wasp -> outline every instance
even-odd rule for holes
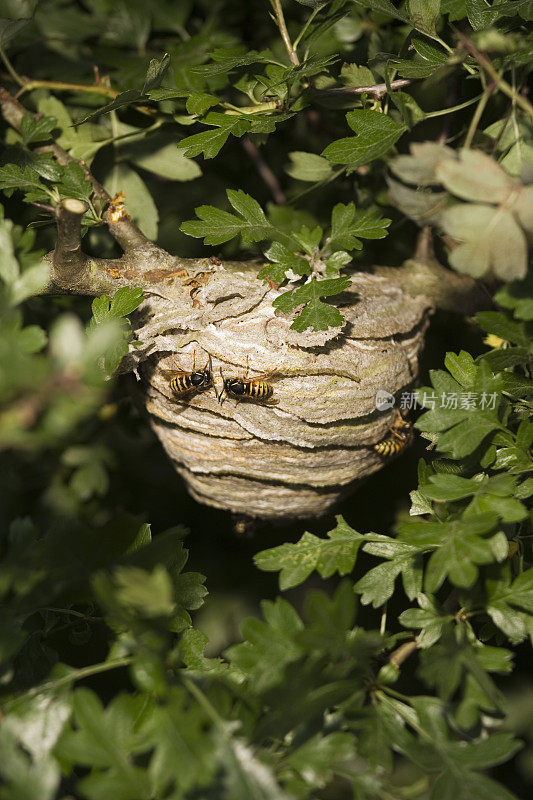
[[[403,417],[400,411],[396,411],[397,415],[393,424],[389,429],[389,434],[382,440],[374,445],[374,450],[381,455],[386,458],[398,455],[409,445],[413,438],[412,427],[411,423]]]
[[[196,370],[196,351],[194,351],[192,372],[181,369],[167,374],[170,379],[168,384],[171,391],[178,396],[182,396],[192,392],[197,392],[208,388],[213,385],[212,374],[212,364],[210,355],[204,368],[200,370]]]
[[[221,404],[224,393],[233,398],[239,400],[248,399],[270,404],[277,404],[278,400],[271,400],[274,390],[273,386],[265,380],[276,372],[275,371],[252,378],[248,378],[249,365],[247,356],[246,370],[242,377],[234,377],[224,378],[221,368],[220,373],[223,380],[223,388],[218,399]]]

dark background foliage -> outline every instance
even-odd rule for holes
[[[3,674],[7,727],[0,753],[14,768],[1,775],[1,798],[100,797],[114,788],[96,755],[91,761],[81,712],[100,714],[82,692],[54,755],[65,773],[51,795],[37,783],[23,791],[24,751],[17,733],[33,688],[50,676],[61,678],[66,666],[80,670],[114,656],[130,659],[124,667],[81,678],[75,686],[92,688],[105,706],[125,694],[155,706],[155,726],[164,729],[162,709],[173,708],[182,728],[199,734],[195,746],[214,763],[223,763],[219,750],[229,727],[213,749],[212,718],[200,718],[206,696],[228,726],[239,719],[239,731],[292,797],[448,798],[450,789],[422,783],[411,762],[396,752],[393,782],[373,785],[368,775],[382,775],[383,765],[362,749],[372,766],[363,783],[340,772],[332,778],[326,758],[325,778],[309,784],[290,766],[291,748],[261,730],[263,694],[210,682],[179,639],[192,622],[210,640],[204,655],[212,659],[242,640],[241,623],[279,595],[277,576],[255,568],[252,558],[260,551],[299,540],[306,530],[322,538],[335,527],[335,516],[287,525],[236,525],[240,520],[194,503],[171,468],[138,409],[134,378],[121,375],[110,388],[100,376],[84,375],[90,387],[83,410],[61,405],[63,388],[52,383],[49,418],[40,407],[37,424],[12,423],[11,411],[34,390],[47,389],[51,362],[36,358],[19,373],[8,359],[11,309],[2,332],[6,373],[14,374],[14,390],[4,380],[0,503],[6,610],[0,629],[7,652]],[[73,121],[81,121],[111,98],[53,85],[55,81],[91,85],[96,65],[105,87],[139,93],[134,101],[72,129],[58,119],[61,134],[113,193],[127,183],[131,214],[169,251],[185,256],[247,257],[265,250],[254,240],[231,239],[211,248],[179,229],[201,204],[227,210],[226,189],[240,189],[256,199],[276,223],[292,232],[303,224],[328,226],[334,204],[355,202],[357,209],[375,207],[391,221],[386,239],[365,239],[364,249],[351,254],[358,269],[375,263],[397,265],[412,255],[418,232],[415,214],[394,204],[387,193],[388,157],[370,158],[356,169],[341,163],[335,180],[300,180],[289,173],[289,152],[321,154],[331,142],[352,135],[344,115],[355,108],[374,108],[375,96],[318,96],[308,104],[308,92],[348,85],[342,65],[370,65],[376,84],[416,73],[413,25],[406,21],[407,7],[376,2],[284,2],[287,25],[293,41],[308,17],[319,8],[300,49],[304,65],[311,59],[333,60],[299,83],[271,116],[277,126],[273,133],[251,130],[248,149],[240,136],[231,136],[215,158],[178,164],[172,181],[160,150],[209,129],[187,104],[192,97],[209,92],[222,103],[244,104],[236,80],[264,73],[265,64],[215,71],[214,50],[271,51],[271,58],[291,66],[268,2],[172,2],[43,0],[39,3],[2,1],[0,37],[6,56],[2,78],[29,110],[55,114],[49,98],[60,99]],[[429,24],[432,2],[423,3],[432,47],[445,40],[453,51],[462,32],[489,52],[516,95],[510,98],[498,85],[487,92],[490,79],[464,49],[444,67],[429,57],[406,95],[425,113],[415,121],[386,98],[384,111],[408,132],[388,155],[408,154],[413,143],[439,140],[459,149],[466,137],[483,153],[502,160],[519,141],[523,151],[531,146],[530,122],[516,105],[531,66],[530,2],[499,14],[484,2],[448,0],[440,4],[437,31]],[[491,677],[507,699],[506,716],[496,711],[485,726],[482,717],[466,732],[449,719],[449,735],[470,743],[500,728],[514,731],[526,744],[516,755],[505,747],[482,764],[507,790],[526,800],[533,775],[531,644],[494,627],[485,615],[479,639],[515,651],[514,672]],[[413,448],[357,489],[337,510],[354,530],[393,536],[409,508],[409,492],[417,488],[419,458],[430,459],[427,440],[418,434]],[[428,385],[448,352],[487,353],[480,324],[439,312],[432,321],[422,362],[422,385]],[[165,564],[178,596],[176,618],[158,610],[143,618],[138,599],[129,606],[117,587],[116,563],[155,571],[151,597],[167,597],[157,565]],[[22,307],[24,326],[37,325],[48,331],[68,313],[87,325],[92,315],[89,299],[69,297],[29,297]],[[4,217],[36,233],[31,252],[54,248],[55,230],[53,215],[7,190]],[[161,61],[165,52],[171,57],[160,88],[182,87],[184,96],[156,102],[140,94],[151,58]],[[188,571],[205,575],[209,593],[204,602],[198,578],[176,578],[175,554],[162,533],[178,526],[187,531]],[[402,665],[398,687],[406,698],[436,694],[414,655]],[[342,579],[337,575],[325,580],[314,572],[305,583],[283,593],[301,614],[314,588],[332,596]],[[272,787],[252,795],[230,771],[212,776],[209,797],[280,797]],[[121,778],[121,798],[133,800],[127,781],[143,778],[148,758],[133,738],[122,740],[131,772]],[[104,258],[118,253],[104,227],[95,223],[85,235],[84,248]],[[386,605],[387,633],[405,633],[397,618],[410,604],[399,588]],[[72,547],[72,574],[96,541],[90,568],[70,589],[60,555]],[[495,147],[490,126],[511,118],[517,137],[505,152]],[[173,692],[182,679],[205,689],[204,699],[193,707]],[[357,625],[366,632],[380,628],[382,612],[367,605],[358,609]],[[162,776],[158,797],[202,797],[201,767],[195,782],[174,796]],[[469,476],[492,465],[477,454],[474,468],[465,460],[441,470]],[[391,640],[371,664],[378,688],[388,684],[377,672],[398,640]],[[527,406],[531,393],[530,360],[512,362],[527,385],[521,395]],[[375,566],[375,558],[363,552],[358,558],[354,582]],[[129,552],[149,540],[143,524],[150,523],[154,539],[150,556]],[[512,796],[492,783],[479,789],[490,800]],[[315,719],[295,734],[298,743],[319,732]],[[287,702],[279,685],[265,706],[285,708]],[[261,163],[276,177],[278,197],[261,177]],[[436,235],[436,253],[445,263],[450,241]],[[471,124],[480,93],[487,93],[481,121]],[[509,428],[515,433],[519,402],[512,395]],[[332,721],[329,736],[346,732],[341,723]],[[141,710],[134,706],[123,716],[142,720]],[[146,169],[146,157],[156,152],[161,161]],[[9,651],[14,635],[21,635],[21,650]],[[13,132],[4,127],[7,145],[17,146]],[[496,286],[494,274],[486,274],[488,295]],[[19,532],[7,531],[15,518],[23,519]],[[38,554],[34,564],[25,552],[24,542]],[[516,277],[503,263],[498,278]],[[2,166],[12,163],[13,150],[4,151]],[[236,648],[233,669],[245,669]],[[58,690],[54,702],[73,703]],[[16,86],[21,75],[36,86]],[[170,745],[156,736],[156,751]],[[529,546],[524,530],[524,570]],[[50,767],[46,759],[40,769],[41,780]],[[376,735],[375,750],[388,749]],[[36,542],[44,543],[42,564]],[[293,114],[279,123],[275,114]],[[453,114],[439,113],[464,104]],[[516,540],[510,524],[505,535]],[[347,745],[336,739],[334,751]]]

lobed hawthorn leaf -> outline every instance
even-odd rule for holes
[[[286,543],[274,548],[262,551],[254,557],[255,566],[264,571],[279,571],[279,586],[282,591],[300,584],[315,570],[325,579],[336,573],[342,576],[347,574],[353,570],[359,548],[365,540],[365,536],[352,529],[341,516],[337,516],[337,527],[327,533],[328,539],[322,539],[306,531],[297,543]]]
[[[447,158],[436,164],[436,179],[451,193],[462,199],[475,202],[500,204],[505,203],[516,190],[519,185],[494,159],[482,152],[469,149],[461,149],[454,158]]]
[[[528,631],[526,623],[526,615],[515,607],[517,601],[513,599],[513,592],[510,579],[510,571],[507,565],[500,573],[497,579],[488,578],[485,585],[487,593],[486,612],[495,624],[509,639],[512,643],[517,644],[526,638]]]
[[[275,602],[263,601],[261,607],[265,622],[252,618],[245,620],[242,627],[243,642],[230,647],[225,653],[230,662],[231,669],[242,675],[253,690],[258,693],[277,685],[281,681],[286,666],[300,658],[303,650],[296,640],[297,633],[303,629],[303,623],[293,607],[280,597]]]
[[[189,114],[201,116],[210,108],[216,105],[220,102],[216,96],[206,93],[190,94],[186,102],[186,108]]]
[[[240,48],[234,48],[234,55],[231,48],[219,48],[214,50],[209,54],[213,62],[204,65],[188,67],[188,72],[192,75],[204,76],[210,78],[224,73],[228,73],[239,67],[246,66],[257,63],[268,63],[272,57],[270,50],[258,51],[251,50],[245,54],[236,51],[240,51]]]
[[[309,273],[310,269],[310,265],[308,261],[290,250],[279,242],[274,242],[271,246],[264,254],[272,263],[264,267],[258,274],[258,278],[262,279],[269,278],[278,285],[282,284],[285,279],[287,271],[303,276]]]
[[[466,630],[461,626],[456,628],[448,627],[444,630],[440,640],[431,647],[422,651],[420,655],[420,676],[430,688],[435,688],[442,700],[448,702],[459,691],[468,692],[473,681],[479,695],[478,701],[480,710],[491,710],[503,708],[504,698],[490,677],[489,672],[505,673],[511,670],[512,653],[504,648],[490,647],[477,642],[473,643],[468,640]]]
[[[396,122],[384,114],[374,110],[365,110],[361,109],[350,112],[345,116],[349,125],[357,136],[341,139],[333,142],[326,147],[322,155],[334,164],[346,164],[353,168],[370,162],[385,155],[406,130],[406,126]]]
[[[75,125],[78,127],[83,124],[97,118],[102,115],[148,99],[149,98],[140,91],[135,89],[129,89],[119,93],[115,99],[101,107],[95,111],[88,114],[80,120],[76,121]]]
[[[32,114],[28,113],[23,116],[20,127],[20,132],[23,140],[26,144],[44,141],[50,139],[50,135],[53,129],[57,127],[57,120],[53,117],[45,116],[37,118]]]
[[[528,337],[524,323],[512,320],[507,316],[499,312],[479,312],[476,316],[476,320],[487,333],[493,334],[506,341],[523,346],[527,346],[528,342]]]
[[[527,242],[523,231],[510,211],[481,204],[468,203],[455,205],[443,211],[440,217],[440,223],[443,229],[457,243],[449,255],[450,264],[459,272],[475,278],[493,275],[505,281],[514,280],[525,277],[527,270]]]
[[[398,620],[404,627],[416,629],[420,629],[417,635],[417,647],[421,649],[425,649],[434,645],[441,637],[446,626],[450,624],[453,620],[453,614],[444,614],[443,610],[434,597],[420,593],[416,598],[420,608],[418,609],[408,609],[400,614]]]
[[[207,159],[214,158],[219,152],[231,134],[240,137],[251,129],[250,121],[241,117],[230,117],[211,111],[201,123],[213,126],[213,130],[205,131],[185,138],[178,142],[178,148],[186,157],[195,157],[201,154]]]
[[[36,188],[43,189],[43,185],[40,180],[40,177],[36,170],[29,166],[22,167],[17,164],[9,163],[0,168],[0,189],[10,193],[17,189],[24,191]]]
[[[413,599],[422,591],[422,570],[421,555],[423,548],[413,544],[377,534],[372,534],[374,541],[364,544],[363,551],[388,560],[368,571],[354,586],[354,590],[361,595],[361,601],[363,605],[372,604],[374,608],[380,607],[392,596],[397,576],[401,574],[404,589],[409,599]]]
[[[362,249],[362,244],[357,237],[372,239],[384,238],[387,234],[386,228],[391,224],[391,220],[382,217],[377,210],[357,211],[353,203],[345,204],[339,203],[333,207],[331,218],[331,229],[330,238],[332,247],[339,246],[347,250]]]
[[[312,328],[316,330],[326,330],[330,327],[339,327],[343,322],[343,317],[337,309],[323,302],[321,298],[338,294],[348,288],[351,283],[351,278],[347,277],[334,278],[319,281],[313,276],[307,283],[297,289],[283,293],[273,301],[273,305],[278,311],[289,312],[301,304],[305,304],[304,308],[292,323],[291,328],[300,332]]]
[[[230,203],[239,216],[217,209],[212,206],[200,206],[195,210],[199,220],[186,221],[181,225],[180,230],[188,235],[198,238],[204,238],[204,243],[214,245],[221,244],[240,234],[245,242],[257,242],[266,240],[277,241],[294,250],[298,249],[298,244],[295,239],[271,223],[267,218],[258,202],[249,195],[240,190],[233,190],[228,189],[226,193]]]
[[[530,276],[523,281],[507,284],[499,289],[495,296],[496,301],[505,308],[512,310],[513,316],[518,319],[528,321],[533,320],[533,276]]]

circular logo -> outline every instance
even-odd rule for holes
[[[389,392],[381,389],[377,391],[375,398],[375,403],[376,409],[380,411],[384,411],[394,407],[395,403],[395,399],[393,395]]]

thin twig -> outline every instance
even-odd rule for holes
[[[462,45],[474,58],[478,63],[492,79],[498,88],[525,111],[533,121],[533,105],[500,76],[488,58],[477,50],[477,49],[461,32],[457,31],[457,35]]]
[[[266,162],[258,148],[249,138],[245,136],[241,140],[242,147],[250,158],[259,174],[269,189],[275,202],[280,205],[286,203],[286,197],[275,174]]]
[[[495,82],[491,82],[484,91],[472,117],[466,137],[463,145],[465,149],[469,149],[472,143],[476,131],[486,106],[490,98],[496,87]]]
[[[410,655],[416,651],[417,647],[417,639],[415,638],[414,640],[404,643],[394,650],[389,657],[389,662],[398,668],[399,668]]]
[[[18,85],[23,86],[24,84],[24,80],[18,73],[15,69],[7,55],[3,47],[0,44],[0,57],[4,63],[4,64],[10,75],[13,79]]]
[[[394,90],[406,87],[413,83],[413,79],[397,79],[390,82],[389,87],[384,83],[358,87],[336,87],[328,89],[310,89],[313,95],[319,97],[332,97],[346,95],[358,95],[367,94],[372,95],[378,99],[382,99],[388,93],[389,89]]]
[[[296,52],[291,42],[286,25],[281,4],[281,0],[272,0],[276,21],[278,27],[283,41],[287,50],[291,63],[295,66],[299,66],[300,62]]]
[[[326,3],[321,4],[314,9],[305,23],[297,37],[294,41],[292,45],[294,50],[296,51],[298,45],[302,38],[303,38],[315,16],[325,7]]]
[[[20,83],[21,88],[15,97],[16,100],[25,93],[34,89],[41,88],[46,88],[59,91],[83,92],[102,95],[114,99],[118,96],[119,92],[102,83],[96,84],[86,84],[72,83],[61,81],[35,80],[24,80]]]

